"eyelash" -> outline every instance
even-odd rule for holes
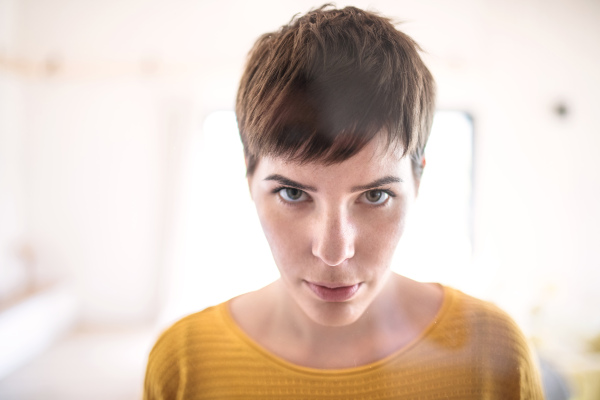
[[[308,195],[306,192],[300,189],[294,187],[288,186],[280,186],[273,189],[272,193],[277,195],[278,199],[284,204],[288,206],[296,206],[300,205],[301,201],[293,202],[283,199],[281,195],[279,193],[283,190],[288,189],[292,189],[300,191],[303,194]]]
[[[293,189],[298,190],[303,193],[303,194],[308,195],[308,194],[300,189],[294,187],[288,186],[278,186],[272,190],[272,193],[277,195],[278,200],[284,204],[285,205],[293,207],[295,206],[299,206],[301,202],[291,202],[284,199],[282,197],[279,193],[283,190],[288,189]]]
[[[286,186],[278,186],[272,190],[272,194],[277,194],[280,201],[286,205],[291,206],[299,206],[301,202],[291,202],[284,199],[279,195],[278,195],[281,190],[288,189],[294,189],[300,191],[308,196],[308,194],[300,189],[294,187]],[[380,191],[387,194],[388,196],[392,198],[396,197],[396,195],[391,189],[387,188],[381,188],[379,189],[371,189],[361,193],[361,197],[362,196],[371,191]],[[389,199],[388,197],[383,203],[379,204],[366,203],[373,207],[380,207],[386,205]]]

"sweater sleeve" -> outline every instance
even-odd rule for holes
[[[184,335],[184,326],[181,321],[172,326],[161,335],[154,346],[149,355],[144,384],[144,400],[159,400],[176,399],[182,378],[185,377],[181,370],[182,364],[180,357]]]
[[[511,317],[494,305],[485,302],[486,316],[479,319],[484,326],[479,327],[489,349],[489,357],[487,361],[488,371],[492,376],[491,377],[501,388],[503,398],[530,400],[543,400],[544,398],[539,371],[531,348],[523,333]]]

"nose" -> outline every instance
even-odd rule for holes
[[[355,242],[356,232],[355,228],[351,222],[347,211],[343,210],[328,210],[318,216],[315,224],[312,247],[312,253],[326,264],[330,266],[336,266],[340,265],[345,261],[353,257],[355,252]]]

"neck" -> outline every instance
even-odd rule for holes
[[[443,302],[443,292],[441,286],[416,282],[391,273],[382,290],[372,303],[354,323],[343,326],[327,326],[319,324],[307,316],[289,295],[282,282],[278,281],[256,292],[252,292],[234,299],[231,304],[232,315],[242,329],[258,343],[269,351],[294,364],[309,367],[325,369],[345,368],[368,364],[381,359],[397,351],[418,337],[435,318]]]
[[[397,340],[399,332],[406,332],[407,319],[402,302],[401,287],[401,280],[399,276],[391,274],[382,290],[361,316],[352,324],[341,326],[326,326],[313,321],[288,294],[280,280],[272,287],[276,292],[277,301],[272,320],[272,331],[298,349],[298,353],[295,360],[298,364],[323,368],[341,368],[370,363],[386,356],[398,348]]]

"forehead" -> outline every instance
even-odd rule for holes
[[[373,180],[385,175],[397,175],[401,178],[412,171],[409,156],[402,157],[402,149],[393,150],[374,139],[355,155],[348,159],[337,163],[326,163],[321,161],[301,162],[287,159],[283,157],[265,157],[259,162],[257,171],[260,175],[261,169],[263,174],[278,173],[306,180],[316,179],[329,181],[366,180]]]

